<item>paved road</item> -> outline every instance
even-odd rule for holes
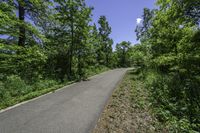
[[[1,113],[0,114],[0,133],[89,133],[94,128],[99,117],[104,108],[105,105],[117,83],[121,80],[127,69],[118,69],[110,71],[101,74],[94,77],[89,81],[83,82],[78,83],[65,88],[32,101]]]

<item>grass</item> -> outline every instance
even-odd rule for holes
[[[77,82],[75,81],[67,81],[63,83],[56,83],[58,82],[48,84],[49,81],[45,82],[36,83],[35,86],[29,86],[25,84],[22,80],[15,77],[14,78],[13,84],[7,83],[11,86],[7,87],[8,88],[10,89],[3,92],[1,92],[1,90],[5,90],[5,88],[3,89],[4,86],[3,86],[1,81],[0,88],[0,96],[3,95],[0,104],[0,110],[4,109],[6,108],[17,104],[23,102],[37,97],[48,93],[53,92],[63,87],[71,84]],[[99,69],[88,74],[89,78],[90,77],[103,72],[109,70],[109,68],[97,68]],[[16,88],[21,89],[20,92],[20,94],[18,91],[14,91],[14,90],[18,89]],[[26,90],[26,89],[23,88],[27,88],[27,91],[28,92],[22,92]],[[15,92],[14,94],[9,94],[12,93]],[[7,84],[6,82],[5,84]]]
[[[39,90],[34,91],[27,94],[20,96],[10,98],[12,99],[7,99],[7,100],[0,103],[0,109],[4,109],[10,106],[12,106],[21,102],[25,102],[24,101],[32,99],[42,95],[46,94],[50,92],[52,92],[67,85],[74,83],[73,81],[71,82],[69,82],[57,85],[52,86],[52,87]]]

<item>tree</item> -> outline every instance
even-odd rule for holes
[[[116,45],[116,50],[118,55],[119,61],[119,66],[121,67],[125,67],[130,66],[129,57],[128,53],[130,48],[131,44],[132,43],[124,41]]]
[[[76,78],[77,76],[80,78],[84,77],[85,73],[85,67],[87,67],[86,62],[86,55],[91,55],[89,54],[89,50],[90,40],[89,41],[91,25],[90,27],[89,23],[91,20],[91,13],[92,9],[86,6],[85,2],[82,0],[83,1],[77,0],[56,0],[57,4],[56,9],[57,13],[56,15],[58,22],[59,20],[58,25],[55,29],[57,32],[57,38],[61,38],[58,40],[62,42],[63,43],[58,42],[57,41],[58,45],[64,45],[65,49],[62,48],[62,53],[66,53],[61,57],[61,62],[63,67],[61,69],[61,76],[63,79],[66,74],[69,80]]]
[[[152,19],[154,15],[154,12],[157,10],[151,10],[147,8],[144,8],[143,14],[142,17],[143,22],[142,20],[142,25],[139,24],[139,26],[138,24],[135,30],[137,38],[137,40],[144,41],[144,40],[149,38],[150,36],[149,29],[150,29],[152,25],[151,26],[152,22]]]
[[[111,32],[111,27],[110,27],[108,22],[105,16],[100,16],[99,20],[98,22],[100,26],[99,29],[99,34],[101,41],[101,45],[102,45],[99,52],[100,56],[99,57],[99,63],[104,65],[109,66],[110,59],[112,51],[112,46],[113,42],[112,39],[109,38],[109,36]]]
[[[91,20],[91,13],[92,9],[85,6],[85,4],[83,4],[83,5],[80,12],[79,17],[80,18],[79,22],[77,26],[77,34],[76,36],[77,40],[76,53],[78,60],[78,75],[79,80],[83,78],[84,79],[86,79],[86,68],[87,68],[89,64],[86,64],[91,61],[89,61],[91,54],[92,47],[91,46],[89,36],[90,38],[90,33],[91,25],[90,27],[89,23]]]
[[[18,45],[24,47],[27,39],[27,41],[32,41],[32,38],[36,39],[34,40],[35,42],[40,39],[43,39],[41,34],[39,32],[36,27],[30,24],[32,22],[34,23],[40,17],[41,17],[45,16],[46,10],[44,10],[48,7],[49,3],[48,0],[43,1],[41,0],[33,1],[35,0],[27,0],[29,1],[21,0],[3,0],[3,3],[1,4],[8,5],[11,7],[12,7],[12,11],[15,17],[17,17],[13,20],[12,19],[11,22],[12,24],[12,21],[17,21],[18,22],[14,24],[12,28],[15,28],[15,30],[19,29],[18,36]],[[13,33],[12,34],[8,34],[12,37]],[[13,31],[13,32],[17,33],[14,31]],[[31,36],[33,37],[28,37]],[[12,16],[11,14],[10,16]],[[18,16],[18,20],[17,18]]]
[[[129,56],[131,57],[128,57],[132,59],[129,59],[133,62],[132,63],[135,67],[139,67],[143,69],[144,69],[149,62],[148,60],[149,58],[147,55],[147,49],[146,44],[136,44],[132,46],[132,48],[131,46],[129,51],[130,55]]]
[[[0,35],[5,37],[2,37],[2,39],[0,39],[0,43],[4,43],[7,44],[9,43],[8,39],[4,39],[6,38],[10,38],[10,36],[17,37],[18,35],[18,33],[16,33],[16,26],[18,23],[17,18],[14,11],[15,7],[14,6],[9,4],[10,3],[2,2],[0,4],[0,18],[1,16],[0,23]]]
[[[95,64],[99,65],[101,58],[101,51],[102,53],[101,48],[101,39],[99,35],[99,32],[95,23],[92,28],[92,35],[91,39],[92,37],[92,42],[94,49],[94,53],[93,53],[95,57]]]

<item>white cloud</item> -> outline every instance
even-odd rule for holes
[[[180,30],[181,29],[184,28],[184,25],[179,25]]]
[[[142,20],[141,18],[137,18],[136,20],[137,24],[141,24]]]

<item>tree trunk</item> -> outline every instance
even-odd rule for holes
[[[24,5],[21,4],[23,3],[18,2],[19,6],[18,7],[19,15],[19,19],[22,24],[20,24],[19,29],[19,35],[18,44],[19,46],[23,46],[24,48],[25,44],[25,28],[23,22],[24,24],[25,16],[25,10]]]
[[[126,57],[125,53],[126,55],[125,49],[123,49],[122,62],[122,66],[125,67],[126,63]]]
[[[73,9],[70,9],[70,19],[71,23],[70,21],[71,35],[71,42],[69,50],[69,59],[68,74],[68,79],[70,79],[71,81],[72,71],[72,65],[73,55],[74,51],[73,53],[74,47],[74,26],[73,13]]]

